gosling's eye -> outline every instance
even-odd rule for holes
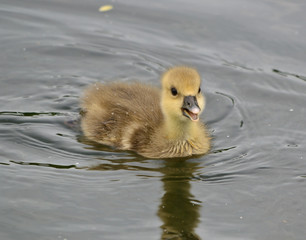
[[[177,89],[173,87],[172,86],[171,91],[172,95],[175,96],[177,95]]]
[[[198,93],[202,92],[201,91],[201,88],[199,88]]]

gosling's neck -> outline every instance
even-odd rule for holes
[[[165,116],[164,121],[162,128],[162,131],[165,135],[167,139],[171,141],[172,140],[182,141],[189,140],[196,131],[198,127],[199,122],[193,122],[187,119],[185,120],[174,118],[170,116]]]

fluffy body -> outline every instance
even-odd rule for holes
[[[81,107],[83,112],[81,122],[81,126],[85,136],[91,140],[123,150],[132,150],[143,156],[150,158],[164,158],[183,157],[190,156],[194,154],[204,154],[208,152],[210,148],[210,138],[204,124],[196,120],[192,121],[187,117],[183,115],[184,96],[194,96],[197,100],[198,105],[200,110],[199,115],[203,110],[205,105],[205,101],[204,97],[200,91],[200,77],[195,69],[184,67],[176,67],[167,71],[162,77],[162,90],[155,87],[138,83],[119,83],[119,82],[107,84],[96,83],[87,88],[82,98]],[[174,87],[178,91],[175,97],[172,92]]]

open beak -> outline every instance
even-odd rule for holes
[[[183,103],[182,110],[183,115],[190,119],[190,120],[194,121],[198,121],[199,119],[199,114],[201,109],[200,108],[198,105],[197,100],[195,96],[185,96],[184,99]]]

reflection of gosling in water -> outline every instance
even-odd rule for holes
[[[91,140],[107,145],[113,146],[119,149],[135,151],[141,155],[151,158],[164,158],[183,157],[190,156],[194,154],[204,154],[208,152],[210,148],[210,139],[204,125],[199,120],[199,116],[205,106],[205,100],[200,87],[201,80],[199,74],[195,69],[187,67],[174,67],[164,73],[162,77],[162,91],[154,87],[137,83],[125,83],[95,84],[89,87],[82,98],[82,115],[81,126],[85,136]]]

